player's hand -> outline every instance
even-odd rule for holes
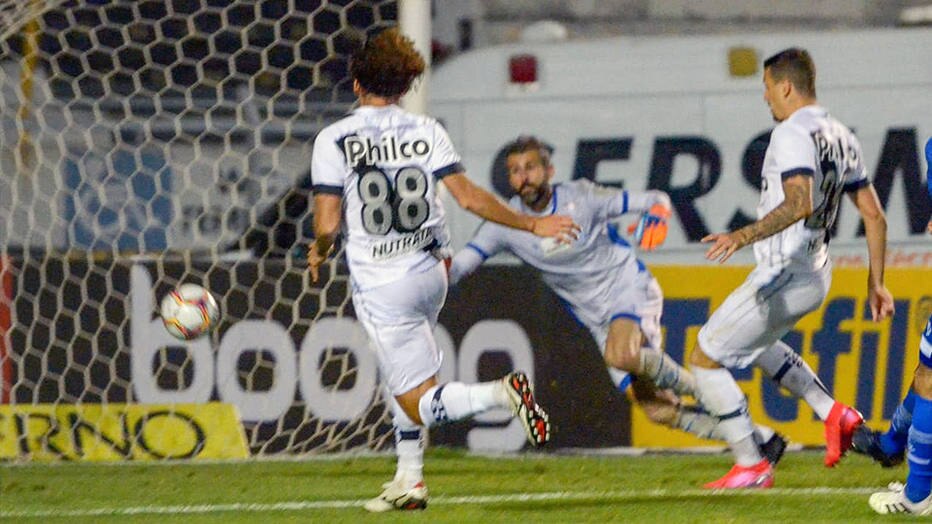
[[[316,243],[309,244],[307,255],[307,262],[311,275],[311,279],[314,284],[319,280],[319,268],[327,259],[334,250],[334,246],[332,244],[324,255],[318,252],[318,247]]]
[[[551,215],[544,217],[535,217],[532,223],[532,233],[541,237],[552,237],[563,243],[570,243],[578,237],[578,234],[581,229],[579,225],[575,223],[571,217],[563,215]]]
[[[869,285],[868,295],[868,299],[872,315],[873,322],[880,321],[892,316],[895,312],[894,301],[892,296],[885,286],[881,286],[877,288]]]
[[[651,251],[657,248],[664,242],[668,232],[668,220],[671,215],[670,209],[661,204],[656,204],[651,207],[649,211],[643,214],[638,222],[630,225],[627,232],[632,235],[641,248],[647,251]]]
[[[744,246],[739,237],[735,232],[730,233],[716,234],[710,234],[700,240],[704,243],[714,243],[706,252],[705,258],[709,260],[717,260],[722,264],[735,252]]]
[[[927,225],[927,233],[928,231],[931,235],[932,233],[932,220],[931,218],[929,222]]]

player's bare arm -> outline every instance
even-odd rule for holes
[[[312,282],[317,282],[319,278],[319,268],[332,252],[335,240],[340,228],[342,199],[338,196],[329,194],[317,194],[314,198],[314,225],[315,241],[308,247],[307,260]]]
[[[553,237],[564,242],[570,242],[576,238],[580,228],[570,217],[562,215],[552,215],[544,217],[533,217],[516,212],[491,193],[475,185],[463,173],[456,173],[443,178],[444,183],[461,207],[487,220],[516,229],[525,230],[542,237]]]
[[[892,296],[884,284],[884,272],[887,225],[884,212],[873,186],[869,184],[849,194],[860,214],[864,223],[866,240],[868,245],[869,259],[868,300],[874,321],[878,321],[893,315],[894,311],[894,304]]]
[[[778,233],[798,221],[811,215],[813,206],[811,197],[812,177],[805,175],[796,175],[783,180],[784,201],[761,219],[740,229],[729,233],[708,235],[701,240],[705,243],[711,242],[714,244],[707,250],[706,258],[710,260],[717,260],[721,263],[725,262],[733,253],[745,246]]]

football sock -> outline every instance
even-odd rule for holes
[[[810,367],[795,351],[782,341],[778,341],[763,351],[754,363],[776,382],[796,396],[803,399],[809,404],[820,419],[825,420],[830,412],[835,401]]]
[[[633,377],[630,373],[607,365],[607,369],[613,384],[620,392],[624,393],[628,388],[633,380]]]
[[[765,443],[771,439],[776,433],[772,428],[763,425],[755,424],[755,440],[758,445]]]
[[[397,459],[397,467],[394,480],[403,482],[408,489],[423,480],[423,462],[425,443],[423,436],[424,428],[414,423],[404,412],[396,401],[392,398],[391,402],[393,414],[395,441],[395,447]]]
[[[666,354],[655,349],[643,346],[640,350],[640,375],[650,379],[659,389],[672,389],[678,396],[683,395],[695,396],[695,379],[690,372],[678,364]]]
[[[916,394],[913,414],[913,418],[908,437],[908,452],[907,456],[909,469],[905,491],[906,497],[913,502],[920,502],[929,496],[932,485],[932,401]]]
[[[758,464],[762,459],[755,441],[753,425],[748,415],[745,396],[728,370],[724,368],[709,369],[709,368],[694,367],[692,371],[695,376],[698,396],[702,404],[710,413],[719,419],[719,430],[731,448],[737,464],[746,467]]]
[[[726,441],[725,435],[719,428],[719,419],[710,415],[703,407],[692,405],[680,405],[677,415],[677,419],[674,423],[673,427],[680,429],[701,438],[706,439]],[[775,433],[773,429],[762,425],[754,425],[754,440],[759,445],[768,441]]]
[[[432,387],[420,398],[418,406],[422,422],[428,427],[450,421],[460,420],[496,407],[507,408],[511,407],[509,399],[501,381],[493,381],[477,384],[466,384],[459,382],[452,382]]]
[[[912,423],[914,407],[918,396],[910,389],[903,401],[897,407],[891,420],[889,430],[880,436],[880,447],[887,455],[897,455],[903,452],[907,444],[909,429]]]

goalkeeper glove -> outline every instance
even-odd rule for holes
[[[642,249],[650,251],[656,248],[662,244],[667,236],[668,228],[668,219],[671,215],[671,210],[660,204],[656,204],[651,207],[649,211],[643,214],[638,222],[630,225],[628,229],[628,233],[634,236],[635,240]]]

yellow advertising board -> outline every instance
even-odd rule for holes
[[[858,409],[872,427],[883,428],[909,386],[918,358],[920,334],[932,310],[932,269],[887,269],[886,282],[895,299],[896,312],[893,318],[879,323],[872,322],[866,302],[866,269],[835,269],[829,295],[820,309],[803,318],[783,340],[799,352],[837,399]],[[661,283],[665,296],[663,325],[666,351],[679,363],[694,348],[699,328],[719,304],[745,279],[751,267],[709,267],[655,266],[650,269]],[[823,425],[806,403],[793,397],[756,369],[732,370],[742,389],[748,396],[750,413],[755,421],[772,427],[797,444],[824,445]],[[651,423],[636,407],[632,411],[632,445],[638,447],[686,447],[722,444],[701,439]]]
[[[70,405],[64,404],[0,405],[0,460],[35,460],[39,461],[70,460],[105,461],[130,460],[246,458],[248,453],[245,437],[236,408],[230,404],[216,402],[204,404],[151,405],[147,404],[102,404]]]

